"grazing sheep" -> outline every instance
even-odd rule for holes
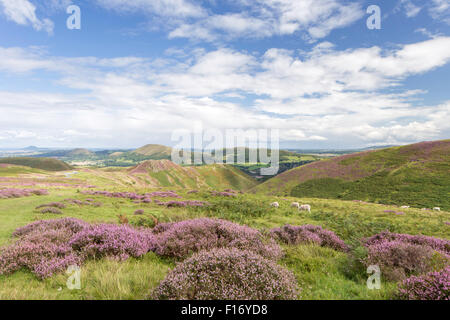
[[[273,202],[273,204],[272,202],[270,206],[275,208],[279,208],[279,206],[280,206],[278,202]]]
[[[403,206],[400,208],[404,209],[408,209],[411,207],[409,206]]]
[[[433,210],[436,211],[441,211],[441,208],[437,207],[434,207]]]
[[[301,211],[308,211],[310,214],[311,210],[311,206],[309,205],[301,205],[299,209]]]
[[[291,204],[291,208],[295,208],[300,209],[300,204],[298,202],[294,202]]]

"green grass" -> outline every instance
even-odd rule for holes
[[[50,158],[39,158],[17,157],[15,158],[0,158],[0,163],[7,164],[11,164],[30,167],[32,168],[50,171],[61,171],[70,170],[74,168],[62,161]]]
[[[445,140],[426,143],[421,143],[407,146],[390,148],[338,157],[317,162],[290,170],[266,182],[255,187],[252,191],[268,194],[283,195],[291,195],[297,197],[308,197],[329,199],[358,200],[388,204],[413,206],[419,208],[424,207],[428,208],[439,207],[446,210],[450,210],[450,140]]]
[[[401,216],[383,211],[390,210],[399,211],[399,207],[377,204],[367,204],[341,200],[332,200],[313,198],[281,197],[256,194],[246,194],[231,198],[212,197],[206,187],[197,194],[187,194],[188,189],[178,189],[183,198],[208,201],[212,205],[208,208],[166,208],[153,204],[136,204],[129,200],[82,195],[72,188],[59,189],[51,188],[48,196],[34,196],[17,199],[0,199],[0,247],[13,242],[11,235],[15,229],[40,219],[51,219],[65,217],[74,217],[90,222],[105,222],[118,223],[118,215],[125,215],[131,222],[138,218],[132,214],[138,209],[144,209],[144,217],[154,216],[161,222],[179,221],[199,217],[218,217],[263,230],[288,224],[296,225],[315,224],[335,232],[353,249],[350,255],[317,246],[284,246],[286,255],[279,263],[290,269],[295,275],[302,290],[300,299],[394,299],[396,284],[383,281],[381,290],[368,290],[366,286],[367,274],[354,261],[360,250],[360,239],[387,230],[394,232],[427,235],[450,239],[450,227],[444,223],[450,221],[450,212],[430,212],[417,209],[400,209],[406,213]],[[0,299],[145,299],[164,277],[175,262],[169,259],[163,259],[151,253],[139,259],[131,259],[125,262],[118,262],[107,260],[90,261],[82,267],[82,290],[69,291],[66,287],[67,275],[63,274],[41,281],[26,270],[7,276],[0,276]],[[67,198],[84,199],[92,198],[104,204],[99,208],[69,205],[60,216],[41,214],[34,208],[42,204],[57,201],[62,201]],[[117,178],[100,177],[91,173],[82,172],[74,177],[95,184],[101,183],[108,190],[148,192],[153,189],[121,186],[116,185]],[[200,168],[209,176],[214,178],[214,185],[230,179],[214,173],[214,168]],[[302,212],[290,207],[292,201],[311,204],[312,213]],[[269,206],[274,200],[280,203],[280,209],[274,209]],[[123,174],[119,171],[109,172],[105,170],[104,174]]]

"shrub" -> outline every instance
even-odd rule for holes
[[[19,238],[16,242],[2,250],[0,256],[0,274],[9,274],[23,268],[28,269],[39,278],[43,279],[65,270],[71,265],[81,265],[86,259],[93,258],[108,257],[119,260],[124,260],[130,257],[139,257],[153,249],[153,237],[149,231],[134,229],[128,226],[109,225],[105,224],[91,225],[76,219],[67,218],[58,220],[39,221],[18,229],[14,232],[13,236]]]
[[[138,211],[137,209],[134,213],[134,215],[143,215],[144,214],[144,210],[140,209]]]
[[[209,251],[203,251],[196,254],[177,265],[160,284],[153,294],[153,298],[164,300],[280,300],[296,299],[298,291],[296,279],[291,272],[272,261],[264,258],[252,251],[233,248],[215,249]]]
[[[76,234],[70,240],[69,244],[74,250],[79,252],[85,257],[95,258],[108,257],[122,261],[132,257],[139,257],[145,254],[151,250],[153,246],[152,237],[150,233],[142,230],[138,230],[126,225],[101,224],[89,226]]]
[[[332,248],[336,250],[347,252],[349,249],[347,245],[333,232],[325,229],[319,226],[310,225],[298,226],[286,225],[280,228],[275,228],[270,231],[271,236],[275,239],[283,242],[287,244],[295,245],[305,243],[311,243]]]
[[[34,195],[42,196],[43,195],[48,195],[48,191],[44,189],[19,189],[10,188],[6,189],[0,189],[0,199],[16,198],[27,197]]]
[[[412,275],[420,275],[441,268],[447,264],[449,260],[449,248],[450,241],[426,236],[416,236],[404,234],[397,234],[384,232],[363,240],[364,245],[368,251],[367,257],[364,260],[365,265],[379,265],[382,269],[383,275],[386,279],[394,281],[403,280]]]
[[[431,272],[425,275],[419,276],[413,276],[403,281],[399,286],[398,299],[415,300],[450,300],[450,266],[448,266],[439,272]]]
[[[37,209],[50,207],[55,208],[62,209],[66,208],[65,204],[58,202],[54,202],[52,203],[44,204],[37,207],[35,208]]]
[[[76,253],[72,249],[68,243],[72,236],[83,229],[88,224],[76,219],[66,218],[58,220],[39,221],[18,229],[14,232],[13,236],[18,237],[18,241],[2,251],[0,257],[0,274],[10,274],[23,268],[28,269],[41,279],[46,278],[65,270],[71,265],[78,265],[82,263],[82,258]]]
[[[36,232],[43,232],[47,230],[63,230],[70,236],[82,230],[89,225],[89,224],[81,220],[73,218],[64,218],[62,219],[48,220],[44,220],[38,221],[17,229],[13,232],[13,237],[23,237],[31,233]]]
[[[58,209],[53,207],[48,207],[50,208],[45,208],[40,211],[43,214],[48,214],[46,213],[53,214],[62,214],[62,211]]]
[[[224,220],[205,218],[196,219],[173,223],[159,224],[153,231],[156,237],[155,241],[156,253],[163,256],[167,256],[179,258],[184,258],[192,253],[208,249],[230,247],[253,251],[267,258],[276,259],[282,256],[281,248],[272,240],[265,241],[264,237],[259,231],[246,226],[243,226]]]

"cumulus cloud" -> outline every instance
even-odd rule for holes
[[[32,26],[35,30],[39,31],[43,30],[50,34],[53,33],[54,23],[50,20],[46,18],[42,19],[39,19],[36,14],[36,6],[28,0],[0,0],[0,6],[3,10],[3,14],[5,15],[7,19],[16,23],[20,25],[28,25]]]
[[[359,3],[355,2],[346,3],[336,0],[261,0],[251,1],[241,0],[239,1],[229,1],[238,6],[239,13],[212,14],[192,22],[184,22],[169,33],[171,38],[179,37],[212,41],[225,37],[251,37],[262,38],[277,35],[290,35],[296,32],[305,32],[310,39],[316,39],[326,37],[332,30],[347,26],[360,19],[364,14]]]
[[[450,62],[450,37],[438,37],[426,41],[399,46],[394,50],[386,50],[380,47],[338,50],[330,42],[321,43],[308,52],[297,53],[292,51],[272,48],[260,55],[226,48],[209,51],[202,49],[193,50],[180,60],[168,57],[156,60],[136,57],[122,57],[107,59],[92,57],[67,58],[50,56],[42,50],[22,48],[0,48],[0,73],[8,73],[10,78],[26,72],[34,78],[49,82],[42,70],[57,74],[52,81],[65,88],[64,93],[24,92],[0,91],[0,112],[8,116],[0,118],[1,137],[14,130],[34,133],[43,142],[77,146],[88,140],[95,146],[137,146],[144,142],[159,142],[171,144],[170,137],[173,130],[182,128],[192,130],[197,122],[203,123],[203,128],[280,129],[280,138],[285,141],[320,141],[341,139],[365,144],[410,142],[444,137],[450,130],[450,102],[434,106],[415,102],[426,92],[404,90],[401,83],[409,76],[428,72]],[[31,136],[22,138],[34,141]]]

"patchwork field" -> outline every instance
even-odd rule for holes
[[[12,236],[15,230],[37,221],[70,217],[90,223],[108,223],[126,225],[149,230],[156,225],[202,218],[218,218],[256,229],[264,235],[269,234],[269,230],[287,225],[297,226],[314,225],[333,232],[344,241],[348,251],[338,250],[325,241],[315,242],[313,238],[291,243],[277,240],[283,251],[282,256],[276,259],[278,265],[288,270],[294,275],[298,290],[295,295],[295,299],[390,299],[398,297],[397,285],[399,281],[383,278],[381,290],[369,290],[366,285],[367,277],[365,262],[368,256],[367,251],[361,240],[387,230],[393,233],[430,236],[446,239],[450,239],[450,213],[443,211],[430,211],[362,202],[249,194],[232,190],[223,191],[225,187],[244,190],[252,187],[252,180],[235,173],[236,168],[204,167],[196,168],[195,177],[204,177],[200,186],[195,183],[173,183],[170,177],[179,177],[163,161],[159,177],[155,172],[156,162],[132,169],[84,169],[57,173],[22,167],[0,166],[1,193],[5,194],[0,199],[0,245],[2,254],[19,239]],[[152,295],[170,271],[183,260],[154,250],[122,261],[97,255],[88,258],[82,263],[81,290],[70,290],[65,286],[68,276],[62,271],[43,278],[21,266],[17,271],[0,274],[0,299],[140,299],[155,298]],[[290,207],[292,202],[309,203],[312,209],[310,213]],[[182,168],[184,181],[192,181],[189,168]],[[195,235],[196,246],[201,246],[202,231]],[[443,265],[437,262],[426,270],[436,270]],[[24,194],[26,190],[43,190],[47,192]],[[12,188],[17,189],[13,196],[4,196]],[[275,201],[279,203],[279,208],[269,207]],[[165,188],[164,181],[170,181],[171,188]],[[0,257],[0,273],[3,262]],[[409,275],[417,272],[411,269]],[[215,173],[221,172],[220,179]]]

